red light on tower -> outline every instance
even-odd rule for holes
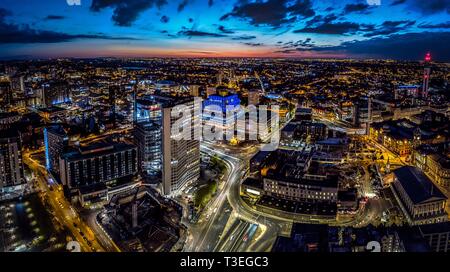
[[[424,73],[423,80],[422,93],[422,97],[426,99],[428,98],[429,85],[430,75],[430,67],[429,63],[431,62],[431,54],[428,52],[425,57]]]

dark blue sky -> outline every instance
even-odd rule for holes
[[[81,5],[70,5],[66,2],[77,2],[77,0],[1,0],[0,5],[0,58],[25,57],[159,56],[241,56],[318,57],[368,57],[419,60],[429,50],[435,60],[450,61],[450,0],[234,0],[80,0]]]

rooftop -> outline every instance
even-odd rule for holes
[[[411,200],[416,204],[424,202],[433,198],[436,199],[440,199],[444,200],[447,199],[444,194],[440,191],[438,187],[434,185],[430,179],[423,174],[418,168],[410,166],[404,166],[395,170],[394,169],[394,173],[400,183],[408,195]]]
[[[84,160],[87,159],[105,155],[129,150],[135,148],[134,146],[129,144],[123,143],[99,142],[86,146],[82,146],[77,149],[73,149],[63,155],[64,158],[70,161]]]
[[[49,107],[40,109],[39,110],[40,112],[49,113],[53,113],[58,112],[65,111],[65,109],[60,107],[54,106]]]
[[[446,222],[431,224],[422,225],[418,226],[418,227],[420,231],[423,235],[439,233],[450,233],[450,222],[448,221]]]
[[[66,133],[62,125],[56,125],[58,124],[54,125],[53,125],[46,127],[46,129],[54,134],[62,135],[66,135]]]

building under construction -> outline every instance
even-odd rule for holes
[[[182,211],[182,207],[172,201],[162,198],[155,192],[145,187],[138,187],[128,192],[114,196],[104,210],[98,217],[98,221],[123,251],[136,252],[161,252],[176,251],[181,248],[185,235],[185,228],[181,223]]]

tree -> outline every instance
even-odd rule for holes
[[[217,190],[217,182],[215,181],[211,181],[213,182],[209,182],[206,186],[201,187],[195,194],[194,199],[194,205],[200,209],[204,207],[205,207]]]

